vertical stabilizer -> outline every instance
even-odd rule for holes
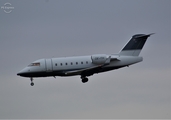
[[[155,34],[153,33],[151,34],[146,35],[144,34],[137,34],[133,36],[132,37],[130,41],[129,39],[129,41],[123,48],[120,52],[119,55],[134,56],[139,56],[140,53],[147,39],[150,35]]]

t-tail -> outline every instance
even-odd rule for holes
[[[139,56],[140,53],[147,39],[150,35],[155,34],[153,33],[147,35],[143,34],[137,34],[133,36],[132,37],[130,41],[129,39],[129,41],[123,48],[119,53],[119,55],[134,56]]]

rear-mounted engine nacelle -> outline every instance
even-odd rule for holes
[[[94,64],[104,64],[109,56],[104,54],[95,54],[97,55],[92,55],[91,57],[93,65]]]

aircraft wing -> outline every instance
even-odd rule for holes
[[[81,74],[83,72],[96,69],[99,68],[100,68],[104,65],[102,64],[103,65],[99,65],[91,67],[78,70],[71,71],[65,72],[66,75],[79,74]]]
[[[82,69],[78,70],[69,71],[65,72],[65,75],[71,75],[80,74],[84,72],[85,74],[85,72],[94,71],[99,69],[105,66],[110,64],[111,61],[120,61],[118,58],[109,56],[105,62],[104,64],[97,65],[95,66]]]

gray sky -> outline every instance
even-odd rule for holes
[[[32,1],[18,0],[14,1],[10,0],[0,0],[0,11],[0,118],[13,118],[17,119],[22,118],[96,118],[154,118],[171,118],[171,66],[171,5],[171,0],[40,0]],[[147,34],[152,33],[157,33],[148,39],[140,55],[144,57],[143,62],[137,64],[129,67],[100,74],[89,77],[89,82],[85,84],[82,83],[79,76],[72,77],[42,78],[38,78],[34,80],[35,86],[31,88],[29,79],[17,76],[16,73],[33,61],[42,58],[46,58],[67,56],[88,55],[102,53],[110,54],[117,53],[132,36],[132,35],[139,33]],[[5,13],[3,7],[5,3],[10,3],[13,8],[10,13]]]

